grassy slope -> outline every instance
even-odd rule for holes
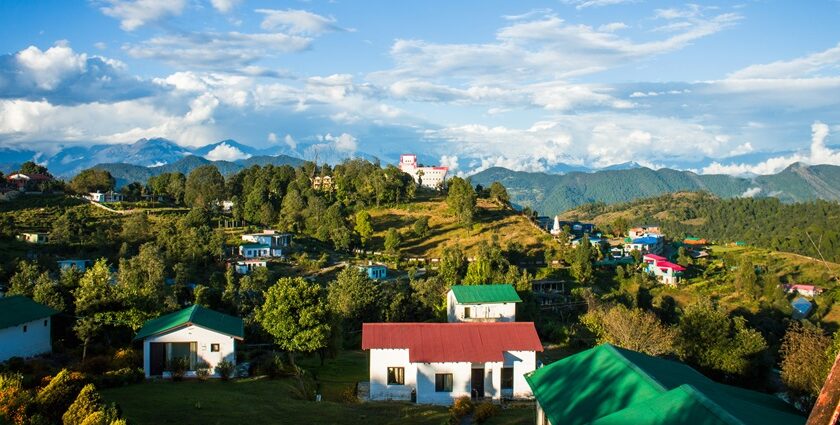
[[[209,381],[187,381],[181,382],[155,381],[102,391],[106,400],[117,402],[130,422],[134,424],[200,423],[217,424],[256,424],[260,423],[317,424],[440,424],[448,415],[446,408],[399,402],[372,402],[356,404],[340,403],[341,390],[369,377],[367,355],[360,351],[346,351],[334,360],[329,360],[322,368],[316,358],[304,359],[301,364],[318,378],[325,401],[319,403],[297,400],[291,396],[292,381],[288,379],[274,380],[251,378],[231,382]],[[507,409],[487,424],[532,424],[534,412],[532,408]]]
[[[385,234],[390,227],[397,227],[403,236],[402,253],[406,256],[423,256],[438,259],[446,246],[457,242],[468,255],[474,253],[482,240],[489,242],[494,234],[498,235],[500,243],[504,247],[510,242],[514,241],[522,245],[525,251],[533,250],[541,253],[546,245],[552,240],[548,235],[534,227],[528,220],[511,210],[500,208],[497,204],[479,198],[477,205],[477,212],[474,226],[470,229],[459,226],[454,217],[447,210],[446,202],[440,200],[420,201],[398,208],[382,208],[371,211],[375,232],[373,239],[368,245],[373,249],[380,250],[383,246]],[[429,235],[424,238],[415,237],[410,228],[421,216],[429,216]]]

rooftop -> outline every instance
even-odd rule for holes
[[[24,296],[18,295],[13,296],[0,297],[0,329],[3,329],[36,320],[46,318],[59,313],[51,308],[36,302]]]
[[[457,301],[462,304],[506,303],[511,302],[515,303],[522,302],[514,287],[509,284],[492,284],[488,285],[457,285],[450,287]]]
[[[555,424],[619,424],[634,423],[655,424],[748,425],[757,424],[802,425],[806,420],[794,408],[775,396],[716,383],[685,364],[604,344],[558,361],[528,374],[526,379],[550,421]]]
[[[195,325],[240,339],[244,338],[244,327],[242,319],[202,307],[198,305],[193,306],[147,321],[138,332],[134,339],[137,340],[142,339],[189,325]]]
[[[409,349],[409,362],[498,362],[504,360],[504,351],[543,351],[542,346],[533,322],[489,322],[487,323],[364,323],[362,333],[362,349]]]

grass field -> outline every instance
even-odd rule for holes
[[[534,227],[526,218],[509,209],[503,209],[496,204],[480,198],[477,202],[477,211],[473,228],[464,228],[457,223],[455,217],[448,212],[446,203],[441,200],[415,202],[399,208],[383,208],[372,210],[371,214],[375,232],[369,246],[378,250],[382,249],[386,231],[392,227],[400,230],[403,238],[401,250],[405,256],[419,256],[433,258],[439,258],[444,248],[448,245],[456,241],[468,255],[473,254],[482,240],[489,242],[493,234],[497,235],[502,246],[514,241],[521,245],[525,252],[532,250],[541,256],[546,245],[551,242],[550,236]],[[429,217],[429,234],[424,237],[416,237],[411,230],[412,224],[422,216]]]
[[[440,424],[449,416],[445,407],[419,405],[403,402],[342,403],[340,395],[342,390],[358,381],[367,379],[368,373],[367,356],[362,351],[346,351],[335,360],[329,360],[322,367],[316,357],[303,359],[298,363],[318,379],[324,402],[313,402],[294,399],[291,379],[272,380],[259,377],[223,382],[217,380],[176,382],[157,380],[125,387],[103,390],[103,397],[109,402],[117,402],[130,424],[181,424],[185,423],[220,424],[363,424],[367,425],[386,424]],[[534,420],[534,408],[528,407],[504,409],[500,415],[486,423],[490,425],[519,425],[532,424]]]

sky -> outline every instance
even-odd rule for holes
[[[686,169],[702,173],[771,174],[794,162],[840,164],[840,1],[671,2],[636,0],[477,1],[348,1],[144,0],[30,1],[0,0],[0,147],[54,151],[67,146],[134,142],[142,138],[162,137],[191,148],[230,139],[259,148],[272,148],[311,159],[318,151],[340,156],[373,155],[393,164],[400,153],[416,152],[424,162],[448,165],[455,173],[468,174],[496,165],[523,171],[551,171],[564,164],[598,168],[633,161],[646,166]],[[231,145],[215,153],[219,159],[237,159],[246,155]]]

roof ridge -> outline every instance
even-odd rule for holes
[[[675,390],[679,389],[686,392],[697,399],[697,401],[718,417],[728,423],[735,425],[745,425],[745,423],[718,404],[697,388],[691,384],[685,383],[673,389]]]
[[[606,343],[602,345],[602,347],[617,358],[628,367],[639,374],[649,382],[659,388],[663,392],[670,391],[664,385],[621,353],[613,344]]]

